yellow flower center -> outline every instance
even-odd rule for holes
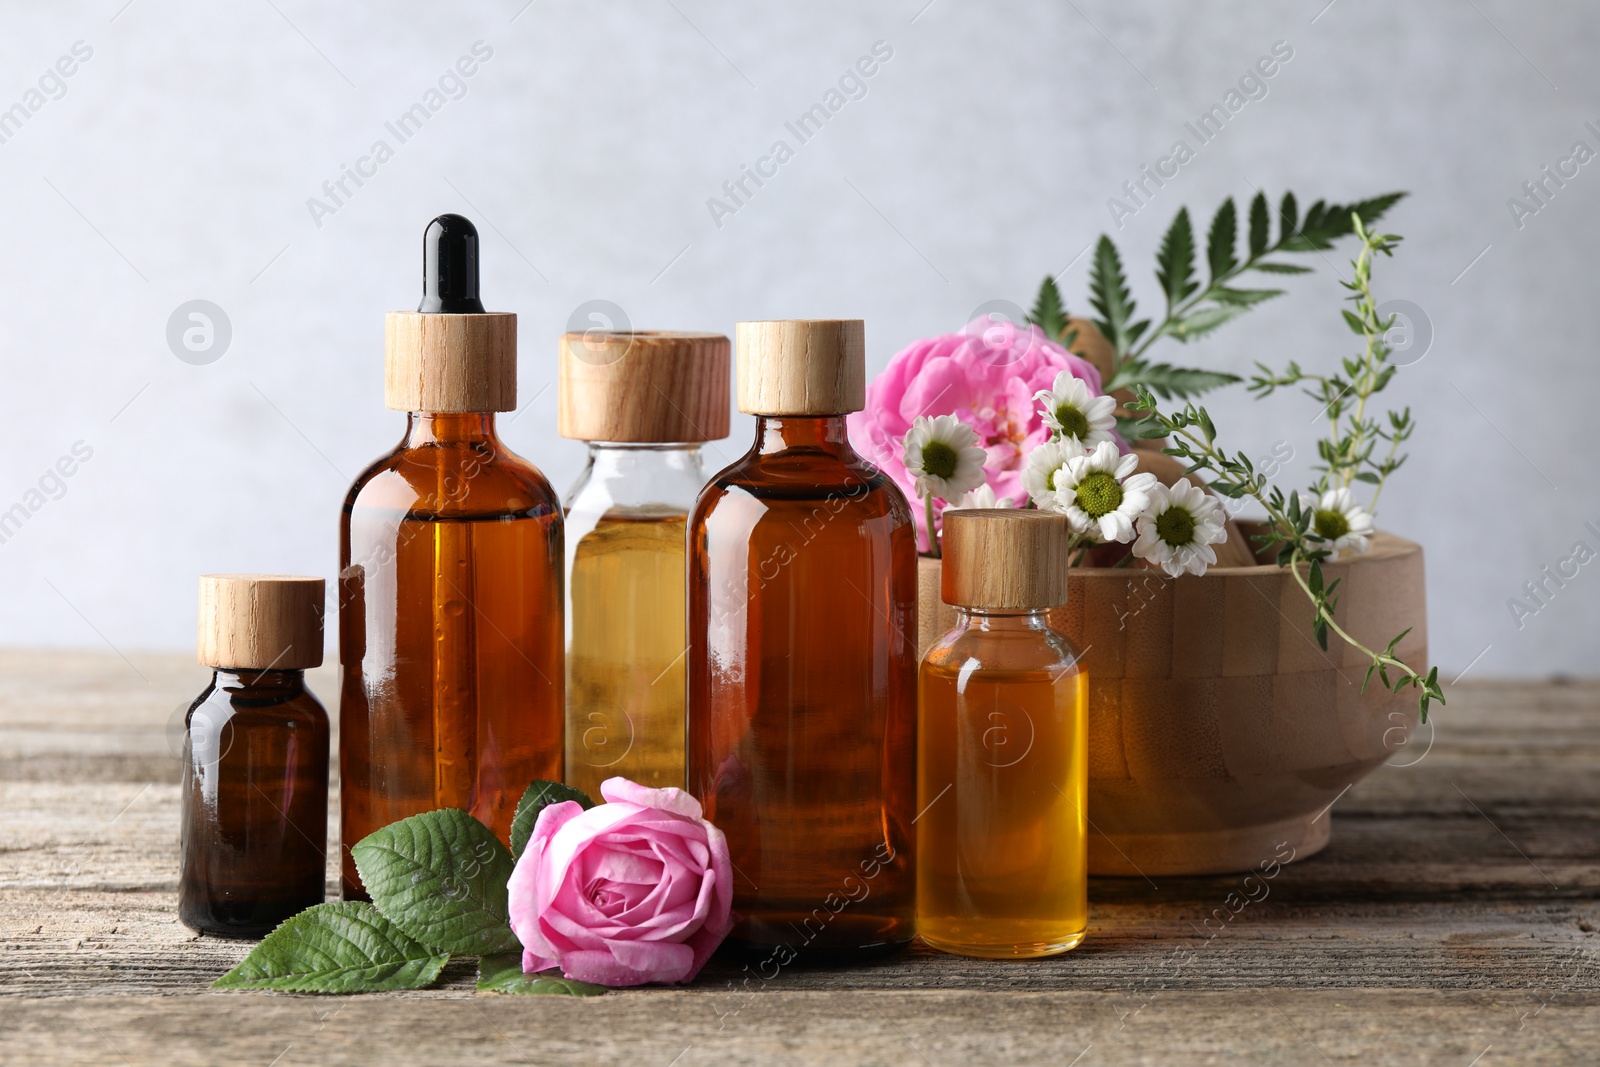
[[[1341,512],[1329,509],[1320,509],[1315,511],[1313,523],[1316,533],[1325,540],[1334,541],[1350,533],[1350,525],[1346,516]]]
[[[1184,508],[1172,507],[1161,513],[1156,520],[1156,531],[1159,538],[1170,546],[1180,547],[1193,543],[1197,524],[1192,514]]]
[[[1061,427],[1062,433],[1082,441],[1088,437],[1090,430],[1090,424],[1086,415],[1077,408],[1068,404],[1062,404],[1055,409],[1054,416]]]
[[[922,467],[925,473],[931,476],[943,479],[950,479],[956,472],[959,460],[959,453],[948,444],[940,440],[932,440],[925,445],[922,451]]]
[[[1078,506],[1092,518],[1099,518],[1116,510],[1123,501],[1123,487],[1112,474],[1102,471],[1097,471],[1089,474],[1081,480],[1076,488],[1075,498]]]

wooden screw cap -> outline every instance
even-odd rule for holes
[[[1040,610],[1064,604],[1068,599],[1070,523],[1064,515],[1043,511],[1006,508],[946,510],[943,514],[941,599],[946,603],[965,607],[996,610]]]
[[[516,371],[517,343],[515,314],[495,312],[460,314],[397,311],[388,313],[385,322],[385,405],[393,410],[456,413],[508,411],[516,409]]]
[[[234,669],[307,669],[323,663],[323,621],[325,584],[322,578],[300,576],[246,575],[202,575],[199,584],[198,660],[202,665]]]
[[[846,414],[865,407],[864,329],[862,320],[774,320],[737,323],[736,332],[736,366],[738,410],[748,414],[810,416]]]
[[[586,441],[655,443],[700,442],[721,439],[729,433],[730,346],[726,336],[713,333],[591,330],[564,334],[560,341],[558,423],[561,436]]]

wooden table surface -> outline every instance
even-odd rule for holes
[[[766,982],[716,963],[690,988],[625,991],[588,999],[475,994],[471,963],[453,964],[436,991],[338,998],[206,991],[249,945],[192,935],[175,916],[178,773],[172,730],[206,675],[183,656],[0,652],[0,1063],[65,1064],[625,1063],[637,1067],[722,1063],[1043,1064],[1321,1063],[1490,1065],[1600,1062],[1600,683],[1459,685],[1410,747],[1335,803],[1331,847],[1271,879],[1267,896],[1218,923],[1241,877],[1098,879],[1091,884],[1091,932],[1079,950],[1045,961],[995,964],[940,955],[919,947],[886,963],[845,970],[789,970]],[[311,683],[331,704],[333,672],[323,668]]]

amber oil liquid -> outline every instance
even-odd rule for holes
[[[992,958],[1025,958],[1059,954],[1081,943],[1087,927],[1086,798],[1087,676],[1068,640],[1048,628],[1043,613],[962,612],[962,624],[930,649],[920,669],[917,924],[919,935],[932,946],[956,954]]]
[[[576,544],[570,576],[571,615],[567,667],[566,783],[598,800],[601,781],[619,774],[648,787],[685,787],[685,543],[687,516],[682,510],[659,506],[608,510]]]

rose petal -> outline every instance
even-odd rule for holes
[[[670,812],[694,820],[701,820],[704,811],[698,800],[684,790],[673,787],[654,789],[640,785],[622,777],[613,777],[602,783],[600,790],[602,796],[607,802],[636,804],[640,807]]]

